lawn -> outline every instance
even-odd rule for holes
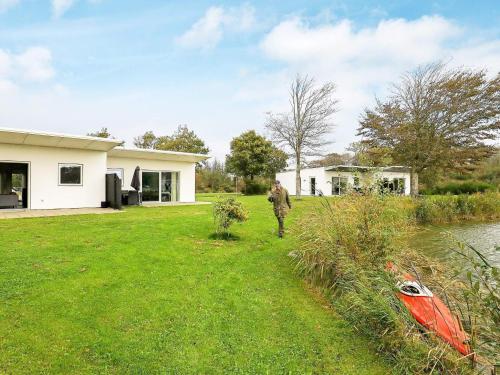
[[[130,208],[119,214],[8,220],[0,221],[0,373],[273,373],[307,373],[384,374],[390,371],[366,341],[331,310],[319,294],[307,287],[294,270],[287,255],[294,245],[294,238],[277,239],[271,207],[264,197],[240,197],[251,214],[248,222],[234,227],[235,240],[225,241],[212,239],[213,226],[210,206],[187,206],[152,208]],[[312,201],[295,202],[289,222],[305,211]]]

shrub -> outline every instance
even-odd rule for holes
[[[483,193],[489,191],[496,191],[496,187],[490,184],[484,182],[468,181],[461,183],[452,182],[444,185],[438,185],[431,189],[426,189],[422,190],[422,194],[427,195],[440,195],[451,194],[453,195],[466,194]]]
[[[427,196],[421,197],[415,200],[415,217],[419,223],[439,223],[452,222],[467,219],[494,219],[500,217],[500,194],[491,192],[482,194],[451,196],[453,195],[439,196]]]
[[[228,198],[220,199],[213,204],[213,214],[216,231],[216,235],[223,235],[227,237],[229,234],[229,229],[231,225],[235,222],[242,222],[246,221],[248,217],[247,213],[242,204],[233,197]]]
[[[245,195],[261,195],[266,193],[269,189],[268,185],[267,184],[255,181],[247,181],[245,184]]]

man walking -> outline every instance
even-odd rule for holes
[[[291,209],[291,205],[287,189],[281,186],[280,181],[275,181],[275,185],[274,185],[268,198],[269,201],[273,203],[274,213],[278,220],[279,228],[278,236],[282,239],[284,232],[284,219],[287,213],[288,209]]]

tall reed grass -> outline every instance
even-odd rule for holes
[[[321,207],[301,219],[295,229],[299,240],[298,250],[292,253],[298,270],[309,282],[322,290],[343,317],[355,328],[371,339],[382,353],[394,364],[395,372],[407,374],[440,372],[454,374],[460,374],[472,372],[469,362],[457,354],[453,349],[430,333],[423,334],[422,329],[409,314],[396,296],[396,275],[386,271],[387,261],[395,262],[402,271],[419,275],[424,282],[445,292],[454,280],[445,281],[442,276],[449,273],[435,271],[445,266],[412,251],[407,242],[417,222],[433,222],[445,213],[445,220],[450,221],[457,216],[466,217],[480,214],[488,217],[498,215],[499,207],[493,196],[472,196],[468,199],[451,197],[439,198],[433,197],[415,201],[409,198],[374,195],[359,196],[349,195],[334,199],[323,199]],[[458,288],[451,297],[458,308],[465,303]]]
[[[483,220],[500,219],[500,193],[494,192],[489,193],[466,195],[446,195],[424,196],[414,200],[414,207],[416,220],[420,223],[440,223],[455,222],[474,219]]]

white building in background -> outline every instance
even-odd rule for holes
[[[410,168],[401,166],[373,167],[335,165],[337,166],[309,168],[302,169],[300,173],[301,181],[301,194],[305,196],[316,196],[320,195],[329,196],[335,196],[344,194],[351,189],[360,189],[366,187],[380,187],[397,194],[406,195],[410,195]],[[296,174],[295,170],[287,170],[276,175],[276,179],[294,196],[296,193]]]
[[[207,155],[194,154],[178,152],[122,148],[119,140],[0,128],[0,208],[49,209],[99,207],[106,198],[106,174],[116,174],[122,181],[122,190],[132,190],[130,184],[136,167],[140,166],[141,192],[144,203],[180,202],[195,202],[195,163],[208,159]]]

